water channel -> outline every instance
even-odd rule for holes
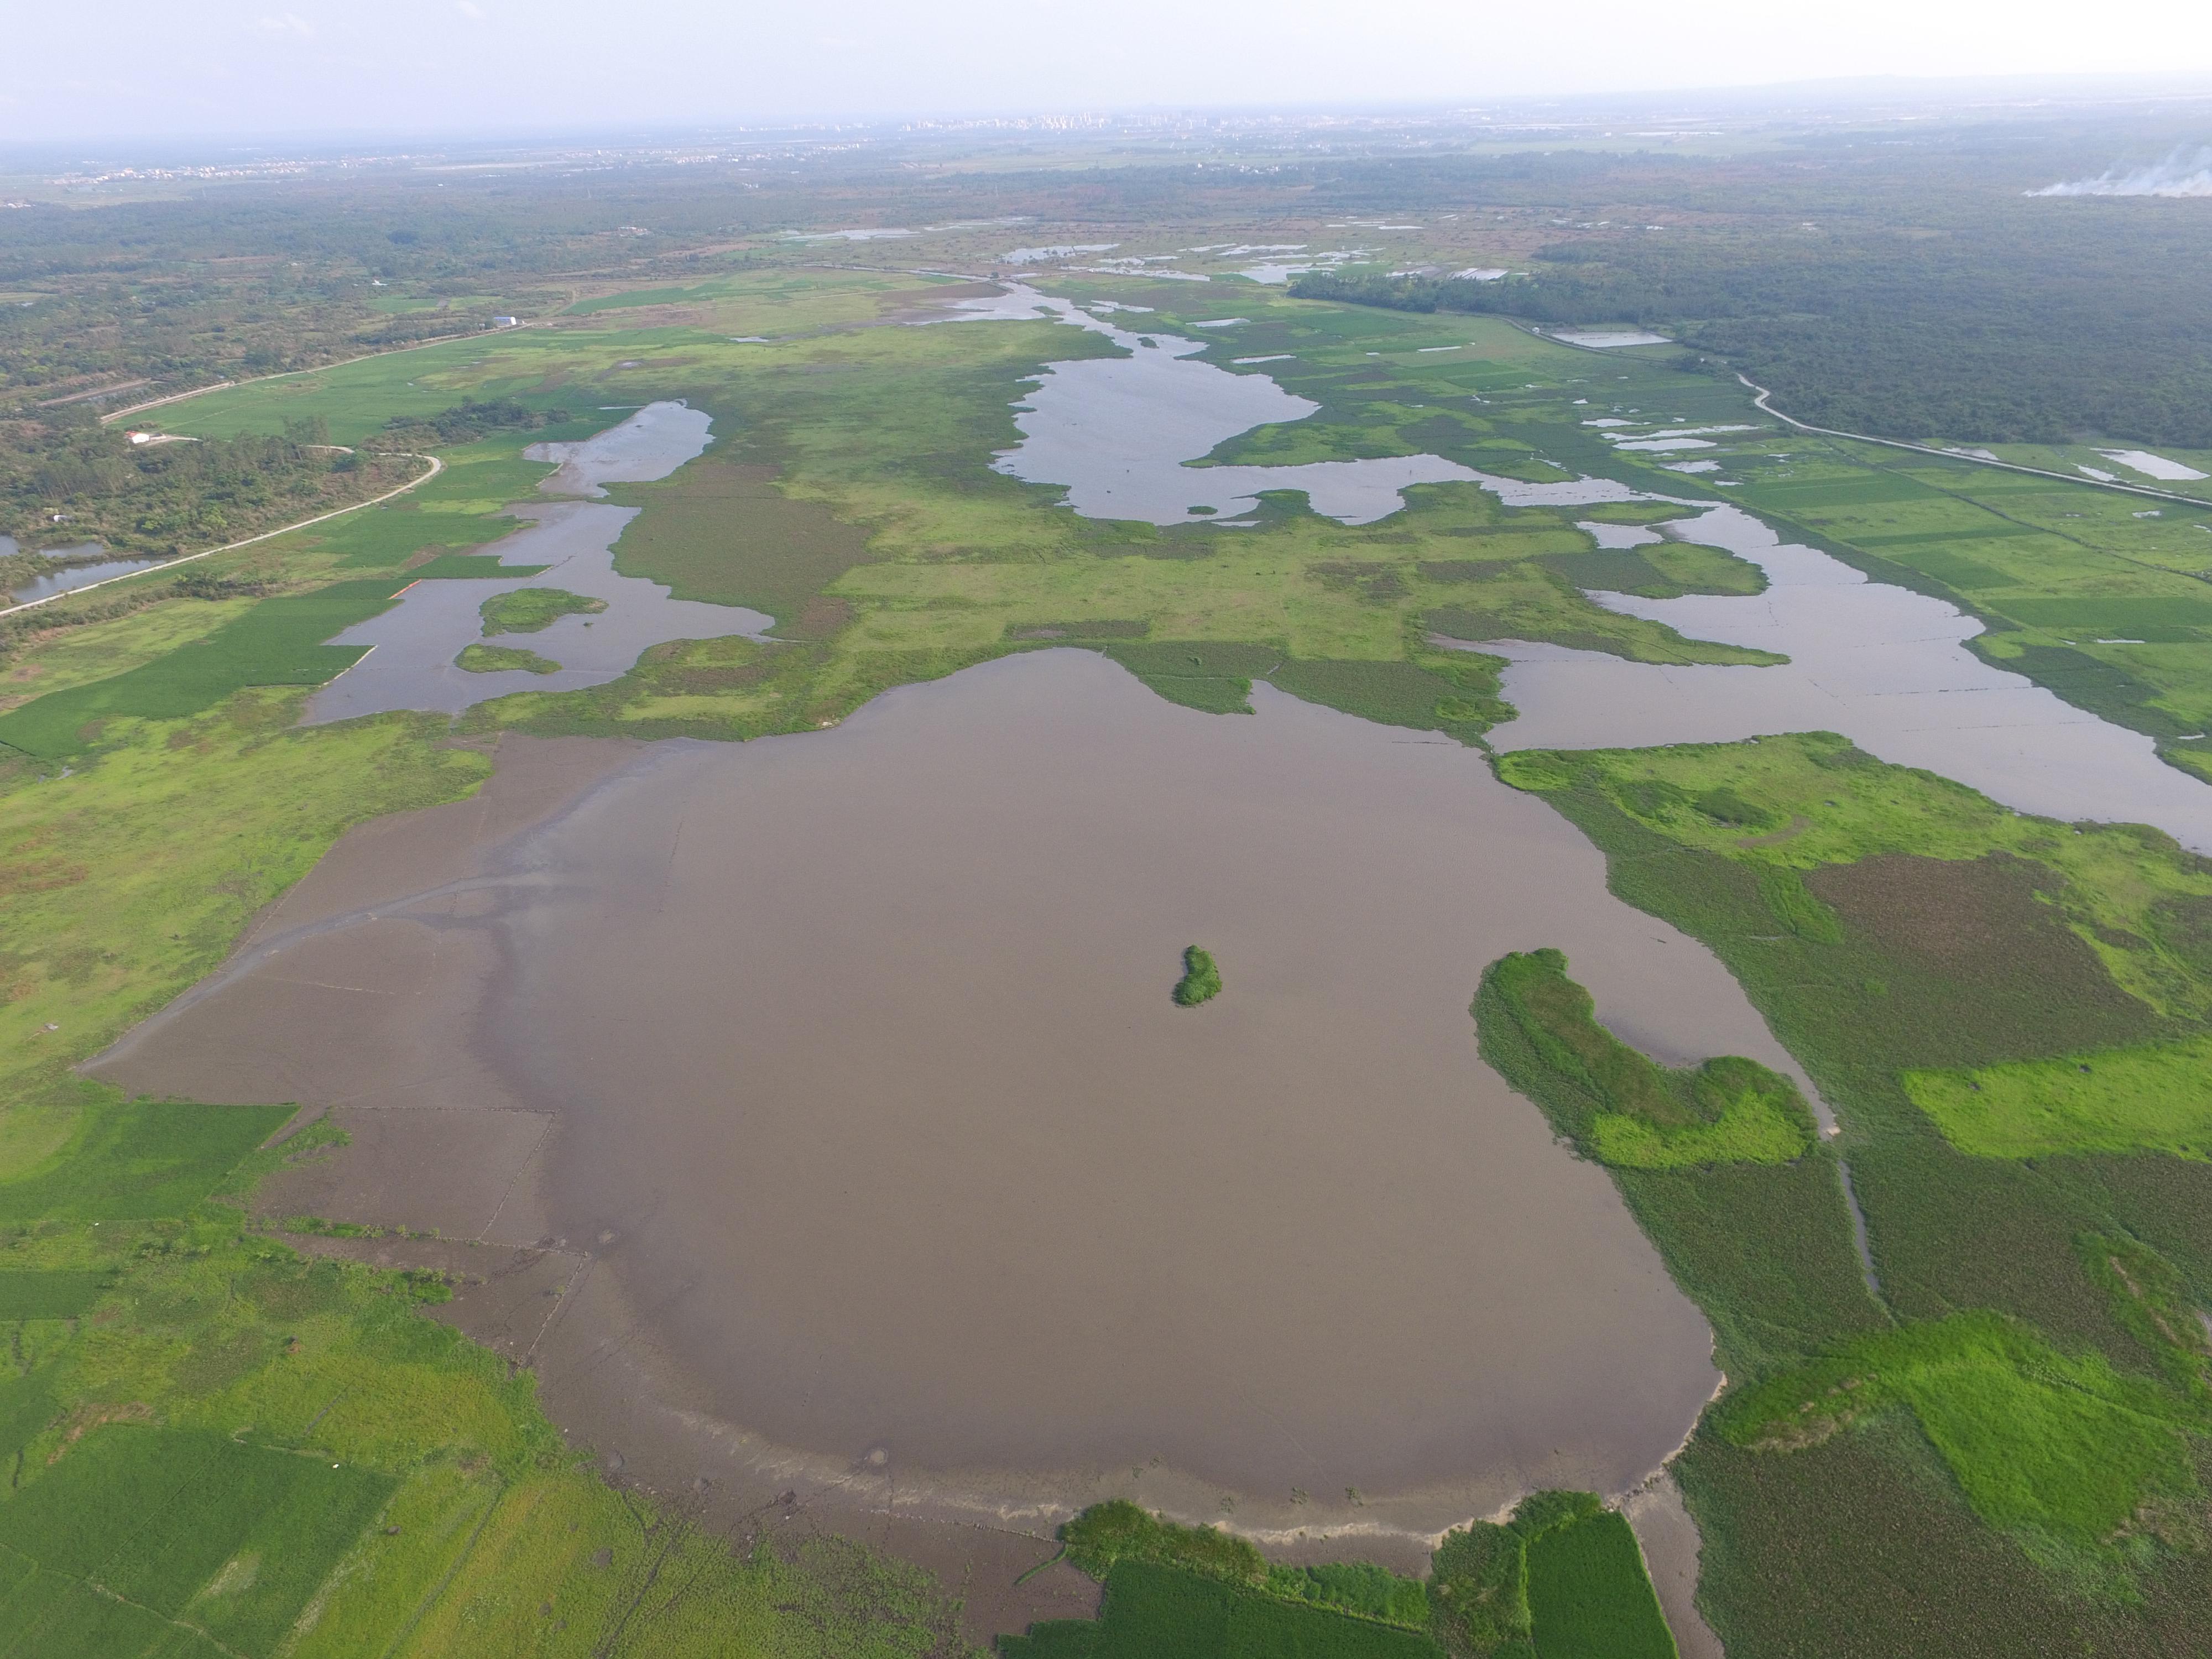
[[[101,556],[106,551],[97,542],[44,550],[46,558],[68,561],[7,591],[4,604],[19,605],[32,603],[142,569],[161,562],[159,558]],[[14,538],[0,535],[0,557],[10,556],[22,550]]]

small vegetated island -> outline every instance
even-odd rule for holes
[[[543,631],[562,617],[574,614],[596,614],[606,610],[606,601],[551,587],[524,587],[486,599],[480,607],[484,636]]]
[[[560,664],[527,649],[473,642],[464,647],[455,659],[456,665],[469,672],[486,673],[519,670],[543,675],[560,672]]]
[[[1174,1001],[1181,1006],[1194,1006],[1204,1003],[1218,994],[1222,988],[1221,975],[1212,956],[1202,947],[1194,945],[1187,947],[1183,954],[1184,972],[1172,992]]]

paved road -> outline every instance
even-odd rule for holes
[[[387,501],[419,486],[443,471],[444,463],[436,456],[411,454],[408,458],[429,461],[428,471],[378,496],[232,543],[100,580],[24,603],[0,608],[0,617],[12,615],[88,592],[111,583],[156,574],[192,562],[283,535],[350,513]]]

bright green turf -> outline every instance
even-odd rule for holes
[[[1982,1156],[2019,1158],[2079,1152],[2160,1151],[2197,1159],[2212,1158],[2212,1036],[2193,1041],[1951,1071],[1907,1071],[1901,1075],[1906,1093],[1961,1151]]]
[[[1638,1544],[1628,1522],[1617,1510],[1601,1510],[1539,1534],[1528,1547],[1528,1588],[1537,1659],[1675,1659],[1677,1648],[1652,1588]]]
[[[2186,1497],[2197,1486],[2191,1452],[2179,1429],[2208,1427],[2206,1407],[2146,1380],[2117,1372],[2100,1355],[2060,1352],[2022,1327],[1993,1314],[1968,1313],[1860,1339],[1819,1363],[1763,1382],[1730,1401],[1719,1421],[1729,1441],[1784,1451],[1812,1444],[1893,1404],[1911,1410],[1978,1513],[1995,1527],[2081,1550],[2109,1544],[2148,1501]]]

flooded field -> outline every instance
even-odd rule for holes
[[[1352,525],[1372,522],[1400,509],[1403,490],[1412,485],[1475,478],[1470,470],[1434,455],[1324,462],[1291,466],[1191,466],[1216,447],[1258,426],[1304,419],[1320,408],[1262,374],[1241,374],[1196,359],[1206,342],[1126,329],[1074,305],[1017,285],[1006,295],[955,307],[971,319],[1020,319],[1044,313],[1111,338],[1131,355],[1050,364],[1016,410],[1022,442],[994,463],[996,469],[1025,482],[1066,486],[1067,505],[1084,516],[1173,524],[1206,516],[1224,524],[1256,509],[1261,490],[1302,490],[1316,513]]]
[[[2021,677],[1990,665],[1963,647],[1982,625],[1946,602],[1874,580],[1815,549],[1786,543],[1751,514],[1725,504],[1667,528],[1684,539],[1720,546],[1763,568],[1771,586],[1753,598],[1698,595],[1664,600],[1603,592],[1594,596],[1611,609],[1668,623],[1686,635],[1784,653],[1790,662],[1772,667],[1650,665],[1547,644],[1493,641],[1480,647],[1510,659],[1503,689],[1520,716],[1492,733],[1501,749],[1620,747],[1724,741],[1793,731],[1836,730],[1885,761],[1928,769],[2015,808],[2061,819],[2150,823],[2198,853],[2212,853],[2212,788],[2158,760],[2152,739],[2099,719]]]
[[[519,691],[567,691],[608,683],[631,669],[645,649],[667,641],[756,635],[773,625],[771,617],[743,608],[672,599],[667,586],[615,570],[613,545],[638,508],[570,501],[517,506],[511,512],[526,526],[485,550],[505,564],[533,568],[533,573],[501,580],[430,580],[409,586],[394,607],[337,635],[331,643],[370,647],[369,653],[312,696],[305,719],[310,725],[400,708],[458,714],[476,703]],[[528,456],[560,465],[539,487],[547,494],[604,495],[603,483],[663,478],[704,450],[709,417],[681,404],[662,402],[584,441],[532,445]],[[533,586],[553,587],[603,603],[600,611],[563,615],[540,630],[486,637],[479,609],[494,596]],[[551,673],[513,667],[483,673],[461,668],[454,659],[466,646],[479,641],[526,649],[559,666]]]
[[[711,416],[679,402],[661,401],[646,405],[621,422],[582,441],[534,443],[525,449],[525,459],[556,464],[557,470],[538,485],[542,494],[604,496],[605,483],[657,482],[702,453],[710,441]]]
[[[1255,717],[1214,717],[1165,703],[1099,657],[1052,650],[888,694],[835,732],[743,744],[579,745],[622,764],[546,797],[460,860],[455,838],[356,833],[223,974],[118,1048],[100,1069],[125,1086],[210,1099],[295,1099],[455,1133],[479,1111],[497,1200],[440,1223],[586,1249],[642,1383],[728,1431],[727,1455],[831,1483],[873,1465],[944,1499],[1003,1509],[1131,1492],[1198,1514],[1228,1495],[1243,1526],[1438,1527],[1547,1483],[1623,1491],[1672,1452],[1717,1382],[1703,1318],[1671,1284],[1599,1168],[1574,1160],[1478,1057],[1468,1006],[1483,965],[1505,951],[1559,945],[1618,1030],[1674,1057],[1740,1051],[1795,1070],[1708,952],[1605,892],[1602,859],[1542,804],[1497,784],[1478,753],[1259,691]],[[1184,945],[1213,951],[1227,989],[1201,1010],[1170,1002]]]

